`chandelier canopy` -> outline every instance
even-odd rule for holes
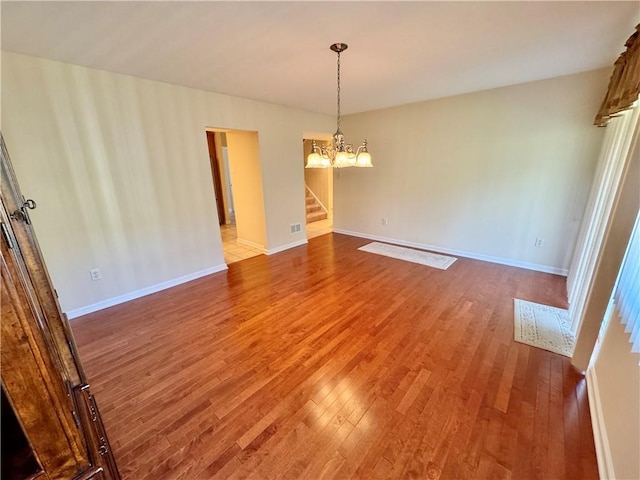
[[[368,151],[366,138],[363,142],[355,151],[352,143],[345,143],[344,135],[341,130],[340,93],[341,88],[340,83],[340,54],[348,48],[348,45],[343,43],[337,43],[330,46],[330,49],[337,53],[337,129],[333,136],[331,143],[320,146],[313,139],[311,152],[307,158],[306,168],[324,168],[333,167],[337,168],[352,167],[372,167],[371,156]]]

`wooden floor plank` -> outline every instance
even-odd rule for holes
[[[239,478],[441,478],[598,478],[584,377],[563,357],[513,341],[513,297],[561,307],[567,306],[564,277],[460,258],[446,271],[357,251],[367,240],[332,233],[312,239],[309,244],[274,255],[253,257],[230,265],[230,269],[71,321],[72,327],[124,480]]]

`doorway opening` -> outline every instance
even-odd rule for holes
[[[306,233],[308,239],[327,234],[333,231],[333,168],[304,168],[307,157],[311,151],[312,140],[316,140],[320,144],[325,142],[325,140],[316,138],[312,139],[303,139],[303,160],[305,191]]]
[[[225,263],[229,264],[265,253],[266,243],[266,228],[258,138],[257,132],[222,129],[207,129],[206,132],[221,239]]]

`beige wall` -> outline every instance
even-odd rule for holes
[[[271,250],[306,241],[304,231],[290,236],[289,224],[305,222],[304,201],[299,201],[304,169],[300,168],[300,146],[304,131],[331,131],[334,118],[293,109],[126,76],[2,51],[2,130],[24,195],[36,199],[38,206],[31,216],[64,311],[81,313],[152,289],[224,266],[205,132],[208,126],[259,132],[260,160],[264,184],[265,244]],[[88,272],[93,268],[101,268],[104,279],[92,283]]]
[[[40,201],[33,220],[64,309],[69,312],[224,265],[204,130],[208,127],[258,131],[265,215],[265,247],[271,252],[304,241],[304,231],[290,236],[289,224],[304,223],[304,202],[300,199],[304,176],[299,157],[302,132],[331,132],[335,125],[332,117],[20,55],[2,52],[3,132],[25,195]],[[598,71],[345,117],[343,127],[352,141],[369,138],[375,169],[344,169],[335,173],[334,198],[337,228],[527,264],[565,269],[585,204],[602,132],[589,124],[606,85],[609,71]],[[104,278],[96,283],[89,279],[90,268],[101,268]],[[542,250],[532,245],[538,235],[547,242]],[[388,218],[389,226],[382,227],[381,218]]]
[[[245,242],[257,247],[266,247],[266,229],[262,173],[259,151],[258,136],[256,132],[228,131],[226,135],[229,155],[229,164],[231,180],[233,187],[237,233],[238,241]]]
[[[614,314],[607,328],[594,369],[596,373],[600,406],[609,449],[616,479],[640,479],[640,366],[640,354],[632,354],[629,334],[624,332],[624,327],[620,322],[618,316]],[[592,416],[598,414],[592,411]]]
[[[336,172],[334,183],[335,230],[361,233],[374,237],[397,239],[406,243],[432,247],[453,253],[561,273],[566,272],[584,210],[603,135],[602,130],[592,126],[593,118],[605,91],[610,71],[606,69],[348,116],[343,121],[343,130],[351,141],[368,138],[374,169],[346,169]],[[534,247],[537,237],[544,239],[544,248]],[[382,218],[388,219],[388,226],[382,226]]]

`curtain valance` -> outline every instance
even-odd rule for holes
[[[630,108],[637,99],[640,93],[640,24],[637,24],[635,33],[626,41],[626,51],[619,56],[614,65],[614,71],[610,80],[608,90],[597,115],[594,124],[600,126],[604,126],[610,118],[614,116],[620,112]]]

